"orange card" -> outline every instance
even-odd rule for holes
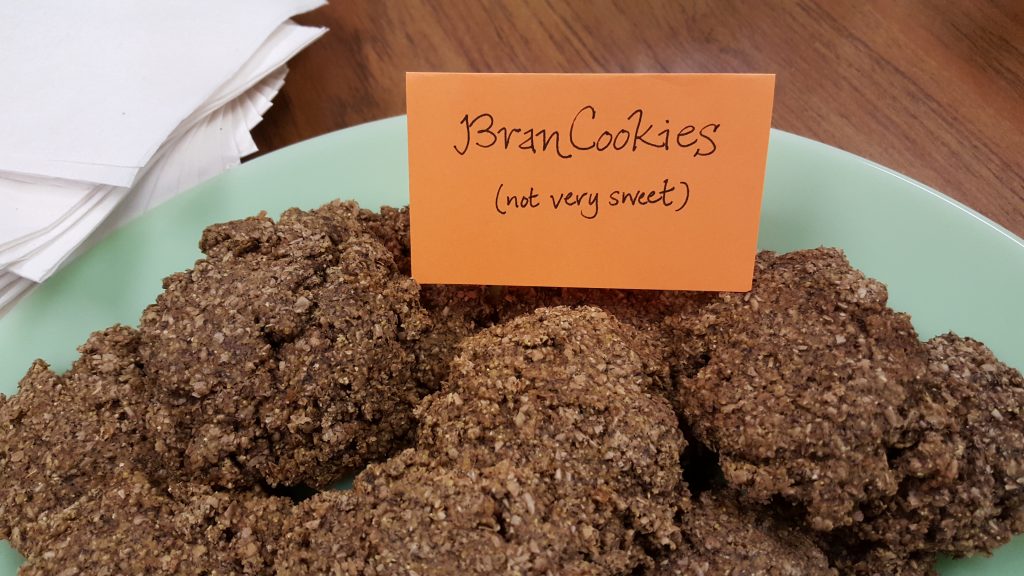
[[[412,275],[421,283],[747,291],[751,286],[774,89],[774,75],[708,74],[479,74],[409,73],[407,77]]]

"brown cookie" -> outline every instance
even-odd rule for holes
[[[138,365],[138,335],[135,330],[122,326],[115,326],[104,331],[95,333],[79,349],[81,356],[65,375],[56,375],[41,359],[35,362],[20,383],[18,393],[0,404],[0,538],[9,539],[14,547],[27,554],[36,548],[33,523],[66,507],[91,490],[105,486],[120,468],[147,470],[157,481],[161,480],[161,467],[152,448],[143,435],[142,416],[146,405],[142,373]]]
[[[325,486],[375,460],[382,459],[407,442],[413,428],[412,407],[424,393],[411,378],[414,356],[406,349],[426,328],[427,319],[419,304],[416,284],[399,273],[390,252],[361,226],[356,204],[335,202],[310,212],[289,209],[276,223],[262,216],[208,228],[201,244],[207,255],[190,270],[165,279],[165,292],[142,314],[140,356],[156,391],[157,406],[147,414],[147,427],[165,439],[157,447],[172,469],[181,470],[181,477],[228,487],[248,486],[261,481],[269,484]]]
[[[776,515],[772,510],[743,503],[733,492],[704,492],[696,502],[685,501],[681,507],[680,527],[682,534],[682,544],[658,562],[656,568],[650,572],[651,576],[690,574],[728,574],[790,576],[832,575],[838,572],[830,567],[828,559],[815,540],[809,534]]]
[[[322,493],[305,502],[294,517],[276,567],[284,574],[336,572],[359,574],[550,574],[626,574],[654,566],[654,553],[678,545],[678,531],[673,521],[678,495],[685,492],[678,460],[684,444],[669,403],[655,393],[656,381],[667,377],[656,341],[595,308],[542,310],[484,331],[465,342],[443,388],[418,409],[421,425],[416,447],[359,474],[351,494]]]
[[[718,453],[725,480],[747,498],[764,503],[777,496],[805,508],[809,523],[817,530],[826,531],[859,521],[857,507],[863,502],[895,493],[898,477],[890,466],[886,450],[896,443],[902,427],[910,389],[926,370],[927,356],[907,317],[886,308],[886,287],[853,269],[838,250],[819,249],[780,255],[762,253],[757,260],[753,290],[745,294],[721,293],[697,315],[680,315],[666,321],[676,387],[674,402],[701,443]]]

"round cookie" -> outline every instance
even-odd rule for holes
[[[326,486],[372,461],[382,459],[407,442],[413,428],[412,407],[424,393],[410,377],[414,356],[405,348],[425,330],[428,321],[418,301],[418,286],[398,272],[390,251],[362,229],[356,204],[336,202],[309,212],[287,210],[276,223],[263,216],[209,227],[200,244],[207,256],[191,270],[167,277],[164,292],[142,315],[140,356],[155,389],[156,407],[147,413],[147,427],[163,440],[156,446],[171,468],[180,471],[181,476],[230,488],[255,484]]]
[[[893,467],[900,476],[899,489],[894,495],[867,503],[862,509],[866,520],[838,537],[834,546],[852,549],[866,548],[863,558],[853,553],[847,560],[860,573],[869,573],[878,562],[931,565],[929,561],[939,555],[960,556],[988,553],[1024,529],[1024,376],[996,359],[990,350],[978,341],[945,333],[926,342],[930,362],[902,444],[889,452]]]
[[[928,358],[907,317],[887,309],[885,286],[852,268],[839,250],[819,249],[780,255],[762,253],[757,260],[753,290],[745,294],[721,293],[696,316],[682,315],[666,320],[676,388],[673,401],[699,441],[718,453],[725,481],[749,499],[764,503],[777,496],[804,508],[811,527],[826,532],[861,520],[857,508],[863,502],[895,493],[898,477],[891,468],[886,451],[898,441],[912,387],[924,373]]]

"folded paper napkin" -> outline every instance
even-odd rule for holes
[[[240,158],[257,151],[249,132],[261,119],[284,82],[289,59],[320,36],[326,29],[296,25],[290,17],[322,5],[324,0],[166,0],[142,3],[129,0],[93,0],[81,3],[52,0],[13,0],[0,3],[0,38],[4,45],[0,76],[11,89],[0,93],[0,316],[31,289],[109,231],[180,192],[239,163]]]

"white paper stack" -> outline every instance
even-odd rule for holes
[[[326,29],[296,25],[289,18],[322,5],[324,0],[168,0],[145,2],[133,0],[91,0],[83,3],[58,0],[8,0],[0,3],[0,152],[0,315],[10,308],[18,298],[104,234],[146,210],[240,162],[241,158],[257,150],[249,132],[261,119],[284,82],[289,59],[320,36]]]

